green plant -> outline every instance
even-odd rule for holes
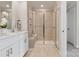
[[[7,27],[7,23],[3,23],[1,24],[0,25],[1,28],[6,28]]]

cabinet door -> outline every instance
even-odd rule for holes
[[[29,45],[28,38],[28,34],[24,34],[26,35],[25,38],[25,42],[24,40],[25,44],[25,52],[27,52],[29,48],[28,49]]]
[[[15,57],[19,57],[19,43],[17,42],[13,44],[12,49],[12,53],[11,58],[12,56]]]
[[[24,56],[25,52],[25,35],[21,35],[20,38],[21,39],[20,42],[20,56]]]
[[[0,58],[1,56],[1,49],[0,51]]]
[[[2,49],[2,57],[15,57],[19,56],[18,53],[19,55],[18,47],[18,43],[19,42],[15,43],[9,46],[4,49]]]

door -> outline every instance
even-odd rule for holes
[[[67,27],[68,25],[67,30],[67,38],[68,42],[72,43],[74,46],[75,47],[76,47],[75,42],[76,42],[75,39],[76,39],[75,36],[75,32],[76,28],[75,30],[76,26],[75,23],[76,25],[75,21],[76,23],[76,7],[72,7],[72,6],[68,9],[67,14]]]
[[[58,32],[59,36],[58,40],[59,42],[58,41],[59,47],[59,51],[61,56],[67,56],[67,21],[66,8],[66,1],[60,1],[62,2],[58,2],[57,9],[58,17],[57,21],[58,19],[58,27],[59,25],[58,30],[59,34]]]

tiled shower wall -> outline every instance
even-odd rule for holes
[[[52,11],[48,10],[42,10],[44,11],[40,10],[36,11],[38,10],[35,10],[31,11],[33,10],[29,10],[29,36],[32,36],[33,32],[34,33],[38,35],[38,39],[41,40],[45,39],[46,40],[55,40],[55,34],[56,26],[55,22],[56,24],[55,19],[55,15],[53,11],[51,10]],[[43,33],[44,33],[45,34],[43,34]],[[44,38],[43,36],[44,35]]]

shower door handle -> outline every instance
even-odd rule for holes
[[[43,25],[43,36],[44,38],[45,28],[44,23]]]
[[[43,37],[45,40],[45,14],[43,14]]]

